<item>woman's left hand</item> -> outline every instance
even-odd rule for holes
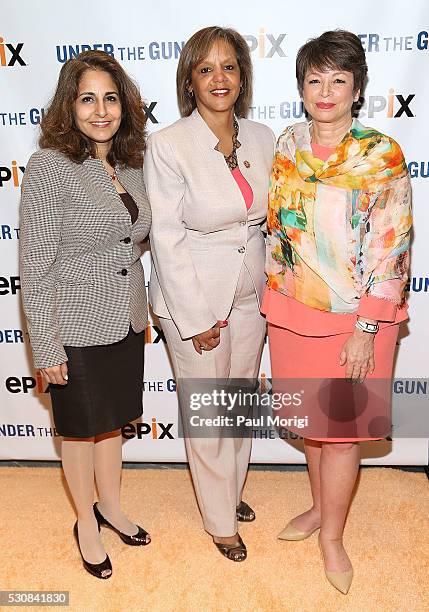
[[[359,329],[355,329],[351,337],[344,344],[340,354],[340,366],[346,365],[346,378],[355,383],[364,381],[368,373],[372,374],[375,368],[374,351],[374,338],[375,334],[364,332]]]

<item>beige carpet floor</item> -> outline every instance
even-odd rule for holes
[[[187,470],[124,470],[122,495],[124,508],[151,533],[153,541],[147,548],[128,547],[111,531],[102,529],[102,537],[113,564],[114,575],[107,581],[96,580],[84,571],[71,531],[75,519],[59,468],[24,468],[2,467],[0,471],[0,590],[69,590],[71,611],[205,611],[372,611],[425,612],[429,611],[429,489],[426,475],[387,469],[362,469],[359,485],[347,524],[345,540],[355,571],[354,583],[347,597],[338,593],[326,582],[315,536],[304,542],[289,543],[276,540],[276,535],[290,518],[307,508],[310,499],[307,478],[305,472],[250,471],[244,498],[257,510],[257,521],[242,527],[241,532],[248,548],[248,559],[240,565],[222,557],[202,528]]]

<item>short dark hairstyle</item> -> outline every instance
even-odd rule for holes
[[[51,148],[59,151],[75,162],[80,163],[89,157],[96,157],[96,145],[77,128],[74,117],[74,105],[78,96],[79,84],[85,72],[90,69],[108,72],[117,87],[122,109],[121,124],[113,139],[112,145],[107,157],[108,162],[113,166],[117,163],[134,168],[142,167],[146,138],[146,117],[139,89],[116,60],[103,51],[90,50],[80,53],[78,57],[67,61],[61,69],[56,90],[41,124],[41,133],[39,144],[41,148]]]
[[[196,107],[195,97],[190,95],[188,90],[192,77],[192,71],[208,54],[212,46],[216,41],[221,40],[232,46],[236,54],[242,83],[241,91],[235,105],[235,114],[239,117],[247,117],[252,98],[253,90],[252,64],[248,45],[243,37],[233,29],[216,26],[211,26],[198,31],[189,39],[182,50],[177,69],[176,82],[178,105],[182,117],[189,116]]]
[[[296,61],[296,76],[299,93],[302,94],[305,76],[309,70],[313,69],[322,71],[328,69],[337,69],[353,73],[355,92],[359,90],[362,98],[365,87],[368,69],[365,54],[360,38],[349,31],[339,29],[325,32],[321,36],[311,39],[299,49]]]

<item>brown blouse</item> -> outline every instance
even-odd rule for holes
[[[134,224],[138,217],[139,211],[137,206],[135,202],[129,193],[125,192],[126,193],[121,193],[119,194],[123,203],[127,209],[131,217],[131,221],[133,225]]]

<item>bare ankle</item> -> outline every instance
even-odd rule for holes
[[[319,536],[321,541],[322,542],[326,544],[343,544],[343,537],[341,536],[325,534],[321,531]]]

